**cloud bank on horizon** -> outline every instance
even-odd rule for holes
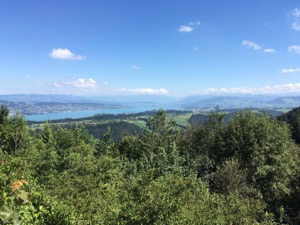
[[[133,89],[123,88],[107,88],[108,82],[104,81],[102,85],[99,85],[94,79],[90,78],[86,79],[87,78],[80,78],[70,81],[64,81],[54,82],[53,85],[56,91],[58,91],[61,89],[65,91],[66,89],[71,93],[76,93],[76,90],[79,90],[85,93],[95,94],[100,92],[104,90],[103,94],[124,95],[169,95],[169,91],[164,88],[154,89],[156,88],[137,88]]]
[[[87,79],[83,78],[80,78],[74,81],[68,82],[64,81],[60,82],[54,82],[53,86],[54,85],[56,87],[69,87],[86,88],[95,88],[97,86],[97,82],[91,78]]]
[[[225,95],[248,94],[252,95],[261,94],[279,94],[296,93],[300,93],[300,83],[293,83],[295,84],[290,83],[292,84],[287,84],[271,86],[267,86],[255,88],[244,87],[228,88],[208,88],[192,92],[194,93],[192,94],[205,95],[218,95],[227,94]]]
[[[140,88],[132,89],[120,88],[122,89],[117,89],[118,92],[126,94],[135,94],[142,95],[140,94],[155,95],[168,95],[169,93],[166,89],[162,88],[161,89],[145,88]]]

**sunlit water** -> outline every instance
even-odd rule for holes
[[[92,110],[77,111],[71,112],[50,113],[46,114],[25,115],[25,119],[32,121],[42,121],[55,120],[68,118],[75,119],[89,117],[93,116],[97,114],[111,114],[136,113],[159,109],[158,108],[154,106],[152,107],[134,107],[126,108],[112,109]]]

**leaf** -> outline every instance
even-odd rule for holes
[[[20,204],[25,204],[29,203],[28,194],[28,192],[21,190],[19,194],[17,194],[16,199],[20,201],[17,202]],[[20,203],[18,202],[21,201]]]

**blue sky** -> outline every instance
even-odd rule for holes
[[[145,94],[177,96],[219,94],[300,94],[300,0],[270,0],[266,1],[256,0],[247,1],[227,0],[212,0],[208,1],[190,0],[126,0],[44,0],[2,0],[0,4],[0,94],[27,93],[87,95],[122,95]]]

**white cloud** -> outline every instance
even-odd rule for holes
[[[298,21],[294,21],[292,25],[292,28],[297,31],[300,31],[300,22]]]
[[[291,84],[287,84],[272,86],[267,86],[256,88],[241,87],[231,88],[210,88],[199,90],[192,93],[196,94],[204,95],[219,94],[279,94],[300,92],[300,83],[289,83]]]
[[[90,78],[88,79],[81,78],[73,81],[68,82],[66,81],[58,82],[54,82],[54,86],[59,88],[64,87],[68,87],[85,88],[93,88],[97,87],[97,82],[94,80]]]
[[[292,29],[297,30],[295,31],[300,31],[300,10],[297,9],[299,8],[297,8],[293,9],[290,13],[290,14],[293,18],[294,16],[294,20],[292,24]]]
[[[180,29],[179,27],[178,31],[183,32],[189,32],[193,31],[194,28],[191,26],[180,26]]]
[[[140,70],[141,68],[140,67],[136,65],[132,65],[131,68],[132,69],[136,70]]]
[[[261,49],[261,46],[258,44],[248,40],[243,40],[241,44],[243,46],[254,49],[254,50],[258,50]]]
[[[119,92],[122,92],[128,94],[141,94],[158,95],[166,95],[170,93],[165,89],[163,88],[159,89],[145,88],[130,89],[123,88],[121,88],[123,89],[118,89]]]
[[[267,48],[269,49],[265,49],[264,52],[269,53],[276,53],[276,50],[271,48]]]
[[[289,52],[292,53],[300,54],[300,45],[292,45],[294,46],[289,46],[288,49]]]
[[[197,21],[193,22],[189,22],[188,25],[191,26],[200,25],[200,21]]]
[[[199,21],[195,21],[193,22],[189,22],[188,25],[181,25],[178,30],[178,31],[183,32],[192,32],[194,30],[195,26],[201,25],[200,24],[200,22]]]
[[[283,69],[279,72],[284,73],[291,73],[300,72],[300,68],[286,68],[284,69]]]
[[[243,40],[241,43],[241,45],[246,47],[249,48],[256,50],[260,50],[263,48],[260,45],[254,42],[247,40]],[[271,48],[267,48],[263,50],[264,52],[269,53],[275,53],[276,51],[275,49]]]
[[[64,87],[65,85],[65,83],[63,82],[55,82],[52,84],[56,87],[61,88],[59,87]]]
[[[96,87],[97,84],[96,81],[90,78],[88,79],[78,79],[73,82],[75,87],[80,87],[78,88],[87,87],[92,87],[90,88]]]
[[[52,52],[50,53],[49,54],[50,57],[55,59],[72,60],[85,60],[85,57],[80,55],[76,55],[69,50],[65,48],[66,49],[58,48],[56,49],[52,49]]]
[[[297,18],[299,18],[300,16],[300,10],[297,9],[299,8],[296,8],[292,10],[291,15]]]

